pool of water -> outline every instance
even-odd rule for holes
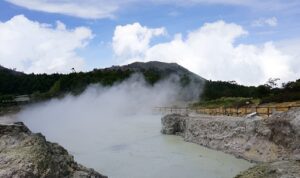
[[[106,117],[99,115],[83,113],[75,115],[69,115],[67,111],[56,111],[55,109],[51,112],[41,107],[26,109],[17,115],[16,119],[24,122],[33,132],[40,132],[45,135],[47,139],[53,142],[57,142],[66,148],[74,156],[77,161],[86,166],[94,169],[112,178],[146,178],[150,177],[175,178],[180,178],[184,177],[189,178],[228,178],[232,177],[241,171],[249,168],[253,164],[241,159],[237,159],[233,156],[221,152],[208,149],[192,143],[184,142],[182,138],[177,136],[169,136],[160,134],[161,125],[160,120],[161,116],[149,114],[147,115],[130,115],[119,117]]]

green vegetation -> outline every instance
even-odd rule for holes
[[[249,87],[241,85],[236,84],[235,82],[215,81],[207,81],[203,90],[203,92],[201,98],[204,101],[214,100],[219,98],[226,97],[243,97],[248,98],[252,97],[256,95],[257,89],[256,87]]]
[[[37,74],[39,75],[31,74],[27,75],[21,74],[14,74],[10,73],[0,70],[0,95],[15,95],[30,94],[38,91],[41,92],[47,92],[52,85],[59,79],[61,75],[57,74],[48,75],[44,74]]]
[[[160,80],[165,78],[173,74],[178,70],[179,70],[177,65],[175,69],[166,68],[163,70],[154,67],[142,68],[139,69],[135,63],[135,68],[129,65],[124,67],[115,67],[104,69],[98,69],[88,72],[75,72],[68,74],[53,74],[49,75],[45,74],[26,74],[0,67],[0,103],[6,103],[10,100],[13,101],[15,96],[20,95],[30,95],[33,100],[40,100],[62,96],[67,93],[77,95],[83,92],[89,84],[100,84],[104,86],[109,86],[122,81],[130,77],[133,73],[138,72],[142,74],[149,85],[153,85]],[[256,104],[274,102],[283,102],[300,100],[300,80],[285,83],[282,87],[278,87],[276,84],[277,79],[271,79],[265,84],[257,87],[240,85],[233,81],[226,82],[224,81],[205,81],[204,88],[199,88],[202,92],[199,102],[194,104],[196,106],[217,107],[221,106],[230,107],[239,107],[248,104]],[[187,86],[193,79],[189,76],[191,75],[184,67],[181,71],[187,71],[180,74],[180,82],[182,87]],[[144,64],[138,64],[138,66],[142,66]]]
[[[262,103],[276,102],[280,102],[293,101],[300,100],[300,79],[297,80],[293,82],[290,82],[283,84],[282,88],[271,88],[267,96],[262,97]]]
[[[199,102],[194,104],[194,106],[217,107],[239,107],[251,104],[260,104],[274,102],[278,103],[281,102],[287,102],[300,100],[300,79],[283,84],[283,86],[279,88],[275,83],[278,79],[270,79],[266,84],[258,86],[259,87],[247,86],[239,85],[232,81],[228,82],[220,81],[207,81],[202,94]]]
[[[255,104],[259,103],[259,99],[246,98],[240,97],[221,97],[223,98],[214,99],[216,100],[201,101],[197,103],[196,103],[192,105],[197,107],[197,106],[209,108],[227,107],[235,107],[233,108],[245,106],[253,104]]]
[[[141,69],[140,71],[133,70],[126,68],[124,69],[120,67],[112,67],[114,68],[100,69],[95,69],[90,72],[75,72],[68,74],[54,74],[50,75],[44,74],[26,74],[6,69],[0,68],[0,103],[5,100],[9,100],[13,101],[14,97],[18,95],[30,95],[33,100],[42,100],[54,97],[58,97],[62,96],[67,93],[70,93],[74,95],[78,95],[84,91],[88,85],[93,84],[100,84],[104,86],[110,86],[114,84],[122,81],[130,77],[132,73],[138,72],[142,74],[149,85],[153,85],[158,81],[172,74],[171,73],[165,72],[163,73],[154,68],[145,69]],[[187,85],[190,80],[188,75],[183,75],[181,80],[182,86]]]
[[[152,85],[154,84],[162,78],[161,74],[154,69],[149,69],[151,70],[143,70],[143,73],[146,81]]]
[[[27,94],[34,96],[36,98],[43,98],[43,99],[64,94],[65,93],[71,93],[75,95],[80,93],[90,84],[99,83],[105,86],[111,85],[116,82],[121,81],[129,77],[132,72],[128,70],[123,71],[121,70],[95,70],[91,72],[83,73],[83,72],[67,74],[54,74],[50,75],[42,74],[28,74],[30,75],[22,74],[14,74],[3,71],[0,70],[0,96],[14,96],[18,95]]]

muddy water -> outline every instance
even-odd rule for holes
[[[228,178],[232,177],[241,171],[248,168],[253,164],[241,159],[237,159],[233,156],[205,148],[195,144],[184,142],[182,138],[175,136],[168,136],[160,134],[161,123],[160,122],[161,115],[144,115],[126,116],[115,118],[105,118],[100,116],[82,115],[69,117],[68,114],[63,115],[55,112],[44,114],[42,108],[26,110],[16,116],[17,120],[23,121],[33,132],[40,132],[44,134],[48,140],[59,143],[72,153],[76,160],[87,167],[91,167],[100,172],[112,178],[146,178],[150,177],[173,178],[180,178],[184,177],[189,178]]]

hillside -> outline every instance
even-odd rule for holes
[[[191,72],[185,68],[181,66],[176,63],[167,63],[156,61],[150,61],[150,62],[143,63],[145,62],[135,62],[127,65],[121,66],[114,66],[110,68],[112,69],[119,70],[117,69],[126,70],[131,70],[136,72],[140,72],[152,70],[163,75],[168,75],[175,74],[181,76],[187,75],[193,79],[196,80],[207,80]]]
[[[2,96],[13,96],[26,94],[34,96],[36,98],[47,98],[62,95],[66,93],[71,93],[75,95],[80,94],[89,85],[98,83],[104,86],[110,86],[117,82],[120,82],[130,77],[134,73],[138,73],[142,74],[149,85],[153,85],[159,81],[174,75],[179,77],[179,81],[182,87],[186,87],[191,83],[197,84],[194,87],[201,89],[206,80],[175,63],[166,63],[154,61],[145,63],[138,62],[122,66],[115,66],[103,69],[95,69],[89,72],[76,72],[68,74],[53,74],[49,75],[45,74],[26,74],[18,75],[10,70],[6,69],[3,70],[3,75],[0,75],[0,101]]]
[[[10,74],[11,75],[24,75],[24,73],[20,72],[10,69],[4,67],[0,65],[0,75]]]
[[[131,64],[120,66],[113,66],[109,68],[99,69],[95,69],[89,72],[75,72],[68,74],[27,74],[8,69],[0,66],[0,101],[11,99],[19,95],[30,95],[34,100],[47,99],[53,97],[62,96],[67,93],[71,93],[75,95],[79,94],[85,90],[90,84],[100,84],[104,86],[111,86],[128,78],[134,73],[140,73],[149,85],[153,85],[158,82],[171,76],[176,76],[179,83],[185,89],[182,93],[190,100],[200,100],[195,106],[209,106],[213,107],[228,106],[241,106],[248,102],[257,104],[273,102],[283,102],[300,100],[300,80],[285,83],[281,88],[272,86],[267,83],[259,86],[246,86],[240,85],[233,81],[215,81],[207,80],[193,73],[181,66],[175,63],[165,63],[156,61],[146,62],[136,62]],[[196,97],[195,92],[198,97]]]

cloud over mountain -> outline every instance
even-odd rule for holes
[[[297,58],[278,47],[272,42],[266,42],[259,45],[238,43],[237,40],[249,34],[242,26],[232,23],[227,23],[223,21],[217,21],[212,23],[207,23],[195,30],[190,32],[185,36],[179,32],[170,42],[159,43],[151,45],[151,40],[155,35],[151,36],[146,42],[138,36],[146,36],[148,31],[155,30],[135,23],[136,24],[121,26],[117,26],[113,39],[119,39],[118,41],[113,40],[113,46],[126,46],[126,55],[115,50],[118,60],[124,63],[129,63],[137,60],[144,61],[159,60],[165,62],[176,62],[194,72],[205,78],[215,80],[235,80],[240,83],[248,85],[255,85],[263,83],[272,77],[280,78],[284,81],[293,80],[300,76],[300,69],[292,67]],[[119,33],[128,27],[137,28],[127,32],[126,36]],[[144,50],[138,50],[141,43]],[[139,28],[143,28],[143,31],[136,32]],[[131,35],[131,39],[126,37]],[[118,43],[122,40],[122,44]]]

